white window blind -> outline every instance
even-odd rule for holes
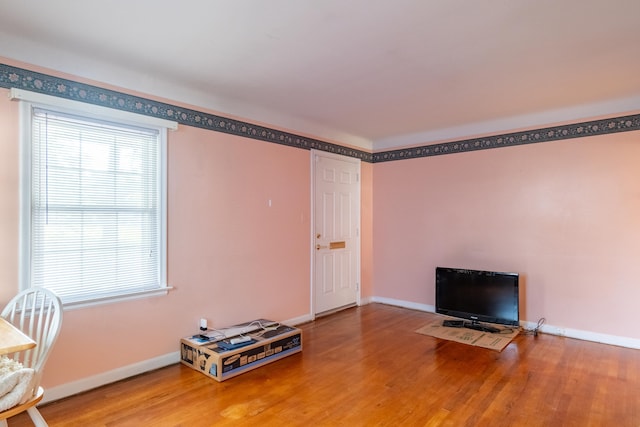
[[[162,160],[163,130],[112,123],[42,108],[33,108],[31,112],[30,237],[30,286],[44,286],[56,292],[66,305],[139,294],[165,288],[164,218]]]

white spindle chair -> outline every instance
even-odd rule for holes
[[[36,342],[37,344],[34,348],[14,353],[13,358],[21,363],[25,367],[34,369],[34,376],[31,384],[30,397],[21,404],[0,412],[0,427],[7,427],[7,419],[26,410],[36,427],[47,427],[46,422],[36,407],[43,397],[44,391],[40,384],[43,372],[43,368],[51,350],[58,336],[62,322],[62,305],[60,299],[50,290],[40,287],[34,287],[21,292],[9,302],[0,315]]]

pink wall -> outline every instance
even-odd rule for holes
[[[62,331],[46,367],[44,387],[63,385],[179,351],[179,338],[195,333],[200,317],[207,317],[211,327],[221,327],[257,318],[267,318],[279,321],[310,316],[310,151],[180,125],[179,130],[168,134],[168,282],[176,288],[166,296],[114,303],[66,311]],[[7,90],[0,89],[0,281],[0,308],[18,291],[18,211],[19,189],[18,103],[7,99]],[[371,229],[371,166],[363,167],[363,199],[369,198],[362,226]],[[363,295],[371,289],[370,266],[370,239],[363,238]]]
[[[9,300],[15,293],[18,280],[18,266],[19,188],[19,152],[17,142],[19,137],[18,120],[18,110],[16,105],[11,105],[6,99],[7,91],[0,89],[0,303],[0,307],[4,307],[4,302]]]
[[[363,299],[373,296],[373,270],[372,266],[373,252],[373,179],[373,164],[361,162],[361,167],[361,295]]]
[[[640,132],[629,132],[602,136],[375,164],[373,178],[374,244],[373,257],[373,295],[434,306],[434,271],[436,266],[519,272],[524,286],[521,290],[521,319],[531,321],[545,317],[548,325],[638,339],[640,333],[633,319],[640,296],[638,255],[640,251]]]

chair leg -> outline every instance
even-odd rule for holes
[[[35,406],[27,409],[27,411],[32,420],[35,427],[48,427],[48,425],[36,407]]]

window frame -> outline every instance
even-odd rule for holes
[[[167,130],[177,130],[176,122],[62,98],[11,88],[10,98],[20,101],[19,112],[20,148],[19,229],[19,286],[21,290],[32,288],[31,277],[32,261],[31,257],[32,241],[31,220],[32,172],[32,114],[35,107],[66,114],[70,114],[90,120],[106,121],[119,124],[158,130],[159,153],[160,157],[159,186],[160,231],[159,236],[159,283],[157,289],[123,292],[119,294],[73,301],[62,301],[65,309],[76,308],[159,295],[166,295],[172,287],[167,284]]]

